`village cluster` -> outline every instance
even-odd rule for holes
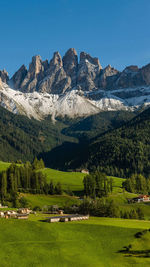
[[[63,210],[60,210],[57,205],[50,206],[52,210],[48,212],[45,213],[48,214],[53,214],[56,216],[53,216],[45,218],[45,221],[50,223],[57,222],[67,222],[72,221],[87,220],[89,219],[89,215],[71,214],[63,214]],[[10,210],[0,211],[0,218],[4,218],[6,219],[10,218],[23,219],[28,219],[30,213],[31,214],[36,214],[36,212],[28,208],[20,208],[17,210]],[[135,198],[129,199],[128,198],[128,203],[143,202],[150,202],[150,196],[148,195],[141,195]],[[3,209],[9,208],[6,206],[2,206],[0,203],[0,208]],[[57,214],[58,216],[55,215]]]
[[[21,208],[16,211],[12,210],[3,211],[0,211],[0,218],[4,218],[6,219],[10,218],[23,219],[28,219],[29,214],[32,213],[33,213],[33,211],[27,208]]]
[[[65,222],[74,221],[85,220],[89,219],[89,215],[81,215],[77,214],[69,215],[63,215],[63,210],[59,210],[58,206],[57,205],[53,205],[52,207],[53,211],[45,214],[59,214],[59,216],[55,216],[46,218],[45,221],[48,222]],[[37,213],[31,210],[32,209],[24,208],[20,208],[16,211],[14,210],[0,211],[0,218],[4,218],[6,219],[10,218],[23,219],[28,219],[29,214],[35,214]],[[5,206],[0,205],[1,208],[8,208],[7,206],[3,207]]]

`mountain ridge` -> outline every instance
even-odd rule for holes
[[[140,69],[136,66],[128,66],[121,72],[115,69],[109,65],[103,69],[98,58],[92,56],[84,52],[80,52],[80,60],[74,48],[70,48],[62,58],[59,52],[55,52],[52,59],[43,61],[40,56],[33,56],[28,70],[23,64],[19,69],[10,79],[6,70],[0,71],[0,105],[14,113],[41,120],[50,114],[54,120],[59,116],[80,117],[84,117],[104,111],[128,110],[131,111],[144,107],[150,106],[150,63]]]

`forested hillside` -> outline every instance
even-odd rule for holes
[[[122,177],[127,177],[134,173],[142,173],[147,176],[149,175],[150,167],[150,131],[150,108],[149,108],[127,123],[123,126],[117,129],[111,131],[101,136],[94,138],[90,143],[87,150],[89,152],[85,156],[85,163],[86,167],[91,168],[98,167],[103,170],[108,174],[115,175]]]
[[[58,122],[53,123],[49,117],[44,121],[38,121],[33,119],[29,119],[24,116],[15,115],[11,113],[0,107],[0,152],[1,150],[0,156],[0,160],[7,161],[13,161],[19,159],[25,161],[27,160],[32,161],[34,157],[38,155],[40,152],[52,150],[51,149],[56,146],[59,145],[65,141],[76,142],[75,138],[68,137],[62,134],[61,135],[61,130],[66,126],[64,123]]]
[[[64,119],[60,118],[54,123],[52,122],[50,117],[42,121],[31,120],[23,116],[15,115],[0,107],[0,148],[1,152],[0,156],[0,160],[7,161],[14,161],[20,159],[24,161],[28,160],[32,161],[35,156],[42,157],[47,165],[54,168],[65,169],[73,169],[86,167],[92,170],[98,167],[101,171],[105,171],[109,175],[113,175],[123,177],[127,177],[134,173],[142,173],[147,177],[149,174],[150,166],[149,162],[150,156],[150,141],[149,137],[150,127],[150,109],[146,110],[135,117],[134,113],[120,111],[116,112],[106,112],[102,113],[82,119],[76,119],[72,120],[65,118]]]
[[[85,118],[82,118],[74,120],[72,124],[68,127],[63,130],[63,133],[70,136],[75,136],[82,140],[83,141],[87,140],[103,133],[107,131],[123,125],[125,123],[135,117],[136,112],[122,111],[104,111],[106,112],[101,112],[95,115],[90,116]],[[65,119],[65,124],[67,121],[67,119]],[[62,117],[61,120],[62,122]]]
[[[60,118],[54,123],[49,116],[44,120],[40,121],[33,119],[29,119],[24,116],[15,115],[0,107],[0,160],[7,161],[14,161],[20,159],[24,161],[32,161],[35,156],[43,157],[48,167],[55,165],[54,168],[64,167],[65,162],[74,158],[74,155],[79,152],[79,148],[83,147],[88,141],[90,137],[94,137],[98,134],[103,133],[119,125],[119,126],[129,119],[133,118],[134,113],[130,112],[107,112],[102,113],[82,119],[77,118],[77,119]],[[63,150],[59,150],[63,147]]]
[[[79,143],[65,142],[59,146],[55,147],[50,151],[39,154],[44,160],[45,164],[53,168],[58,168],[64,170],[77,168],[84,164],[86,156],[88,155],[88,147],[90,140],[98,135],[104,134],[104,133],[122,125],[133,118],[135,115],[135,113],[126,111],[109,111],[107,112],[102,112],[98,114],[90,116],[85,118],[72,120],[65,118],[64,119],[60,118],[58,120],[62,121],[69,126],[62,130],[62,133],[66,135],[78,138]]]

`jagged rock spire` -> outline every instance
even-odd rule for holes
[[[2,82],[7,83],[9,79],[8,73],[5,69],[1,71],[0,69],[0,77]]]
[[[19,89],[20,88],[23,81],[27,74],[27,67],[26,69],[25,65],[22,65],[19,70],[15,73],[11,79],[12,83],[13,81],[13,86],[15,89]]]
[[[98,58],[94,58],[92,57],[88,54],[84,52],[81,52],[80,55],[80,60],[78,68],[78,72],[77,83],[79,88],[83,90],[88,91],[94,90],[98,88],[98,77],[100,72],[102,68],[101,66]]]
[[[63,66],[66,73],[71,79],[71,85],[72,87],[76,86],[77,82],[77,78],[78,62],[78,58],[76,50],[74,48],[70,48],[66,53],[63,58]]]
[[[45,79],[40,83],[38,89],[42,92],[46,92],[50,93],[59,94],[63,93],[67,90],[66,89],[70,88],[71,82],[71,81],[70,77],[67,76],[65,70],[64,72],[63,63],[60,53],[59,55],[59,52],[55,52],[52,59],[51,59],[48,70],[47,70]]]

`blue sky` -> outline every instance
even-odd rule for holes
[[[131,64],[141,66],[150,63],[150,0],[20,0],[6,0],[1,2],[1,8],[0,23],[1,27],[0,34],[0,69],[4,68],[9,72],[10,76],[23,64],[28,65],[33,55],[40,54],[43,60],[52,57],[54,51],[58,51],[63,55],[69,47],[73,47],[77,50],[78,54],[82,51],[86,51],[92,55],[98,57],[103,67],[109,64],[120,70]]]

